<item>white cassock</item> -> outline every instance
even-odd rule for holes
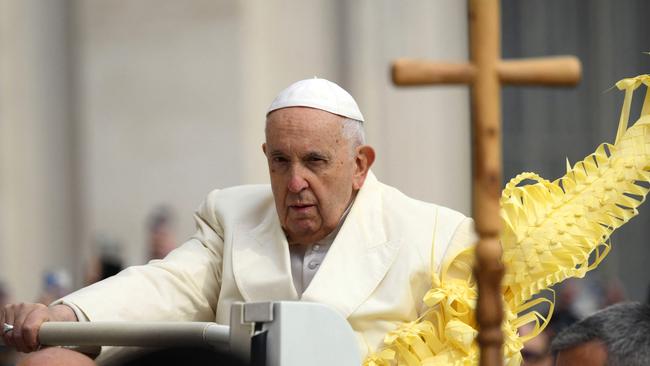
[[[193,237],[162,260],[155,260],[146,265],[131,267],[115,276],[71,294],[58,301],[74,305],[89,321],[214,321],[228,325],[231,303],[238,301],[307,301],[327,304],[347,319],[357,335],[362,355],[378,347],[386,334],[402,322],[416,320],[424,308],[422,298],[431,285],[432,257],[435,270],[461,250],[473,244],[475,239],[472,220],[453,210],[407,197],[396,189],[381,183],[370,172],[320,267],[301,297],[296,291],[292,277],[289,247],[278,219],[271,190],[269,185],[240,186],[211,192],[196,214],[197,231]]]

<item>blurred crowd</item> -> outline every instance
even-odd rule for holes
[[[176,220],[172,210],[166,206],[160,206],[151,211],[146,223],[147,235],[147,259],[150,260],[163,258],[177,246],[177,242],[175,234]],[[123,269],[122,247],[119,242],[111,239],[107,236],[101,235],[96,238],[95,254],[86,260],[83,282],[84,287],[96,282],[114,275]],[[42,279],[42,286],[39,296],[33,301],[47,305],[56,300],[75,290],[70,269],[59,268],[50,270],[44,273]],[[0,366],[13,366],[18,362],[20,355],[5,347],[0,344]],[[10,289],[0,278],[0,306],[15,301],[22,301],[26,299],[13,299],[10,294]]]

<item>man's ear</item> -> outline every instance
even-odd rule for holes
[[[364,183],[371,166],[374,162],[375,158],[375,151],[371,146],[367,145],[362,145],[356,148],[355,166],[355,170],[353,178],[353,189],[358,190],[362,187]]]
[[[263,143],[261,147],[262,147],[262,150],[265,156],[266,156],[266,143]]]

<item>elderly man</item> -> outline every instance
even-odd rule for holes
[[[197,230],[195,235],[163,260],[127,269],[116,276],[71,294],[49,307],[38,305],[14,305],[6,308],[1,320],[16,327],[4,335],[5,341],[23,351],[32,351],[38,348],[37,330],[42,322],[50,320],[68,321],[129,320],[169,321],[176,320],[228,322],[232,302],[286,300],[318,302],[329,305],[347,319],[358,336],[360,348],[364,354],[380,345],[384,336],[400,322],[415,320],[423,309],[422,297],[431,286],[431,272],[473,242],[472,220],[450,209],[411,199],[394,188],[381,184],[370,170],[375,158],[375,150],[365,143],[362,114],[353,98],[339,86],[326,80],[313,78],[296,82],[280,93],[268,110],[266,122],[266,142],[261,146],[268,162],[271,185],[240,186],[211,192],[195,216]]]

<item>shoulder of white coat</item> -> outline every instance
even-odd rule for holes
[[[437,270],[448,251],[454,244],[458,231],[464,232],[468,222],[472,222],[471,218],[453,209],[439,205],[422,201],[409,197],[395,188],[379,183],[382,194],[383,207],[384,211],[391,221],[395,222],[395,226],[400,228],[400,234],[412,241],[406,245],[416,245],[425,260],[431,257],[431,248],[435,249],[433,255]]]
[[[270,208],[274,208],[274,203],[270,185],[265,184],[263,185],[246,185],[231,187],[223,189],[216,189],[210,192],[205,200],[200,206],[197,213],[200,218],[209,222],[217,222],[222,225],[229,222],[236,222],[244,220],[250,220],[254,217],[266,215]]]
[[[395,188],[382,183],[377,182],[382,194],[383,208],[400,216],[413,219],[420,218],[414,221],[422,221],[421,214],[430,219],[429,224],[431,228],[435,228],[438,234],[445,236],[452,236],[458,226],[462,222],[467,219],[467,216],[453,209],[432,203],[421,201],[410,197]]]

